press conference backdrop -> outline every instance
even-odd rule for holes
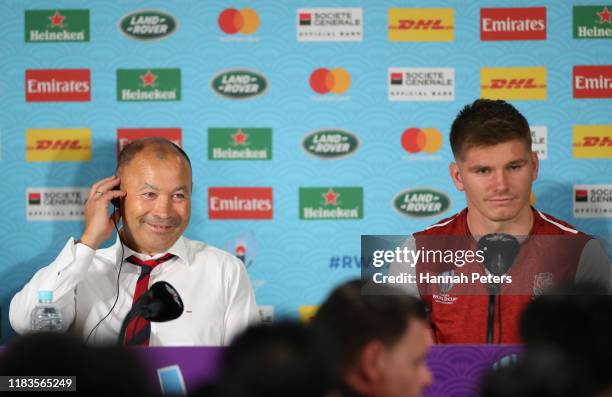
[[[0,3],[0,187],[2,206],[0,270],[3,344],[13,337],[6,315],[11,297],[40,268],[50,263],[71,235],[78,239],[83,226],[83,207],[90,184],[113,173],[118,149],[137,136],[165,135],[182,146],[192,159],[194,183],[192,220],[185,235],[228,250],[243,259],[254,286],[263,318],[308,316],[336,284],[359,275],[361,234],[409,234],[464,208],[466,199],[453,187],[446,168],[452,157],[448,141],[449,126],[460,108],[479,97],[509,99],[529,120],[542,167],[532,193],[536,206],[594,235],[609,236],[612,228],[612,100],[612,4],[599,1],[306,1],[6,1]]]

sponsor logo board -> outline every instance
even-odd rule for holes
[[[26,191],[26,215],[28,221],[81,221],[84,217],[84,210],[90,189],[86,187],[63,187],[59,188],[43,187],[29,187]]]
[[[89,69],[27,69],[25,74],[26,102],[52,102],[75,101],[91,101],[91,77]]]
[[[391,41],[424,41],[428,42],[437,41],[454,41],[454,10],[451,8],[390,8],[388,11],[388,39]]]
[[[606,5],[604,6],[573,6],[573,39],[608,39],[612,38],[612,5]]]
[[[302,140],[302,148],[309,154],[321,159],[336,159],[352,155],[359,148],[360,144],[358,137],[354,133],[339,129],[321,129],[307,134]]]
[[[117,157],[125,146],[134,140],[149,137],[157,137],[164,138],[172,142],[182,148],[182,132],[181,128],[118,128],[117,131]]]
[[[272,160],[272,128],[208,128],[208,160]]]
[[[612,218],[612,185],[607,185],[602,184],[598,185],[574,185],[574,204],[573,206],[574,218]]]
[[[46,129],[28,128],[26,131],[26,161],[31,162],[79,161],[90,161],[92,154],[91,129],[87,128]]]
[[[25,10],[25,43],[58,42],[88,42],[90,39],[90,14],[88,9],[49,9],[45,10]]]
[[[573,125],[573,158],[584,158],[595,159],[612,158],[612,125]]]
[[[452,68],[403,68],[393,67],[388,70],[388,97],[390,101],[454,101],[455,97],[455,70]]]
[[[299,219],[304,220],[338,220],[363,219],[363,187],[299,187]]]
[[[546,7],[528,7],[526,8],[481,8],[480,13],[480,37],[482,41],[515,40],[546,40],[547,28]]]
[[[546,100],[547,96],[547,72],[545,67],[511,67],[489,68],[481,68],[480,78],[481,92],[480,97],[490,99],[519,100]]]
[[[573,71],[573,97],[581,99],[594,98],[612,98],[612,65],[591,65],[587,66],[574,66]]]
[[[181,70],[177,68],[164,68],[160,69],[117,69],[117,101],[122,102],[163,101],[177,101],[181,100]]]
[[[209,219],[273,219],[273,192],[271,187],[209,187],[208,192],[208,209]]]
[[[175,32],[177,27],[177,21],[173,16],[164,12],[156,10],[141,10],[129,14],[120,19],[119,26],[120,31],[130,38],[138,40],[146,41],[162,39],[167,37]]]
[[[297,9],[296,18],[297,27],[296,29],[298,42],[351,42],[362,41],[363,37],[363,10],[360,8],[303,8]]]
[[[445,193],[429,188],[418,188],[405,190],[397,194],[393,199],[393,208],[403,215],[419,218],[426,217],[437,216],[443,213],[449,209],[451,203],[450,199]]]

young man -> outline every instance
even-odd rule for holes
[[[414,297],[395,293],[391,287],[381,286],[376,295],[362,295],[362,283],[357,279],[337,287],[320,307],[312,322],[313,328],[329,338],[329,343],[334,348],[336,370],[343,384],[340,395],[344,397],[418,397],[432,381],[432,376],[426,364],[426,355],[432,343],[424,305]]]
[[[496,283],[497,292],[493,293],[480,279],[474,280],[473,274],[486,277],[490,274],[478,260],[465,264],[433,264],[420,261],[413,267],[392,265],[391,273],[404,271],[415,273],[417,283],[411,291],[420,295],[429,310],[435,338],[438,343],[520,343],[518,320],[523,309],[533,296],[542,293],[548,288],[565,282],[584,281],[600,283],[608,290],[610,285],[610,267],[607,255],[599,242],[578,231],[572,226],[530,206],[531,185],[538,175],[539,164],[537,154],[531,150],[531,134],[527,121],[513,106],[503,101],[479,99],[461,111],[451,126],[450,141],[455,160],[449,167],[451,177],[457,189],[465,193],[468,208],[413,235],[406,244],[413,249],[467,249],[475,252],[484,246],[478,244],[484,236],[517,241],[515,257],[505,275],[504,281]],[[450,282],[432,283],[421,277],[427,273],[454,277]],[[470,285],[452,281],[460,279],[465,274]]]
[[[246,271],[241,261],[229,254],[204,243],[187,239],[182,235],[188,225],[191,211],[192,176],[190,161],[184,151],[169,141],[159,138],[146,138],[130,143],[120,154],[116,175],[97,182],[91,188],[86,206],[84,231],[79,240],[70,239],[52,264],[39,270],[30,281],[11,301],[9,317],[12,327],[19,333],[30,332],[30,313],[37,304],[39,290],[52,291],[54,303],[60,308],[66,328],[70,326],[85,340],[95,343],[117,343],[123,320],[139,297],[157,281],[166,281],[176,289],[184,304],[184,312],[176,320],[160,323],[150,322],[139,316],[129,322],[123,343],[129,345],[227,345],[232,336],[243,329],[256,318],[255,299]],[[120,218],[124,221],[115,244],[108,248],[99,249],[100,245],[111,236]],[[120,199],[119,207],[109,218],[108,209],[112,201]]]

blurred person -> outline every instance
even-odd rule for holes
[[[574,367],[573,372],[580,375],[586,384],[585,388],[598,397],[612,396],[612,339],[609,334],[612,327],[612,296],[605,294],[605,290],[596,284],[583,283],[559,287],[548,295],[539,297],[529,304],[522,317],[520,325],[521,333],[528,352],[546,345],[559,350]]]
[[[326,344],[317,333],[301,324],[289,322],[282,322],[275,324],[264,324],[251,327],[236,337],[229,347],[223,353],[219,378],[217,382],[205,386],[194,395],[200,396],[229,397],[257,397],[280,396],[305,397],[333,397],[332,393],[337,385],[337,381]]]
[[[378,289],[378,295],[362,295],[362,281],[354,280],[343,284],[334,289],[318,310],[312,321],[312,327],[328,337],[333,347],[337,371],[342,381],[341,394],[346,397],[353,396],[376,397],[418,397],[433,380],[426,363],[427,352],[432,342],[428,324],[425,306],[416,298],[402,294],[395,294],[391,287]]]
[[[97,396],[153,396],[142,367],[137,359],[125,348],[113,346],[107,347],[93,347],[85,345],[81,340],[71,335],[47,332],[19,336],[0,355],[0,373],[4,376],[38,376],[42,377],[55,376],[75,376],[76,393],[80,395]],[[73,391],[67,394],[72,395]]]
[[[144,138],[128,144],[120,154],[115,175],[96,182],[91,188],[85,210],[84,231],[78,240],[70,238],[56,259],[49,265],[39,270],[11,301],[9,315],[12,327],[20,334],[30,332],[30,313],[37,304],[39,290],[53,291],[54,304],[60,308],[66,328],[70,326],[83,340],[105,344],[117,342],[122,322],[136,301],[157,281],[166,281],[176,289],[184,304],[184,311],[178,319],[162,323],[150,322],[139,315],[130,321],[121,342],[126,345],[156,346],[165,345],[227,345],[233,335],[241,331],[257,318],[254,294],[243,263],[233,255],[202,242],[188,239],[183,234],[189,223],[191,213],[192,177],[191,164],[187,155],[180,147],[163,138]],[[119,233],[115,242],[110,248],[100,248],[101,244],[110,237],[116,228]],[[109,217],[110,203],[116,208]],[[123,227],[119,230],[117,224],[121,218]]]
[[[551,346],[540,346],[530,349],[520,358],[518,362],[492,371],[485,376],[483,384],[481,388],[480,397],[595,397],[584,378],[565,354],[558,349]]]
[[[521,343],[518,322],[522,312],[533,297],[564,281],[588,281],[598,284],[606,291],[610,290],[611,275],[609,259],[600,242],[581,232],[569,224],[531,206],[530,199],[533,182],[537,179],[539,168],[537,153],[533,151],[530,127],[524,116],[513,105],[501,100],[478,99],[461,110],[451,126],[450,141],[455,161],[449,165],[450,176],[456,188],[465,193],[467,207],[453,216],[446,218],[411,236],[404,245],[410,250],[425,249],[477,250],[479,239],[493,234],[513,237],[520,244],[517,257],[505,275],[507,284],[500,283],[493,309],[494,322],[490,322],[488,303],[490,292],[488,283],[473,282],[473,273],[486,278],[488,272],[478,260],[465,263],[427,263],[419,259],[416,264],[394,263],[389,270],[392,275],[404,273],[415,276],[416,283],[404,285],[406,291],[422,298],[428,308],[436,343]],[[429,273],[452,276],[452,281],[442,284],[423,281],[420,277]],[[456,282],[463,274],[469,282]]]

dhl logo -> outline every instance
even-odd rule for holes
[[[513,67],[509,68],[481,68],[481,97],[491,99],[520,100],[545,100],[547,95],[546,90],[547,86],[546,79],[547,77],[546,68],[542,67]]]
[[[454,41],[454,13],[452,8],[391,8],[388,12],[388,37],[390,41]]]
[[[612,138],[608,137],[587,136],[589,137],[584,137],[583,140],[582,144],[576,144],[575,146],[589,147],[600,146],[612,146]]]
[[[91,161],[91,129],[26,129],[26,161],[31,162],[58,161]]]
[[[49,149],[54,150],[78,150],[83,149],[80,140],[54,140],[56,141],[48,140],[38,140],[35,147],[31,150],[45,150]]]
[[[612,158],[612,125],[577,125],[573,127],[573,150],[574,158]]]
[[[397,30],[408,30],[412,29],[417,30],[440,30],[453,29],[453,26],[443,26],[442,23],[443,23],[442,19],[437,19],[435,20],[431,19],[427,20],[419,19],[421,20],[399,20],[399,24],[397,26]]]
[[[535,79],[530,78],[528,79],[495,79],[491,80],[490,89],[531,89],[544,88],[547,86],[535,84]]]

